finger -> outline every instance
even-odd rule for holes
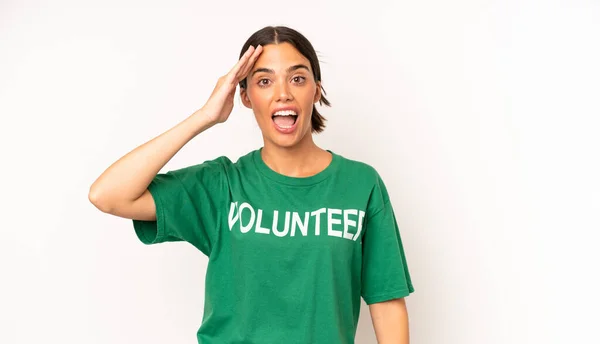
[[[260,45],[258,45],[256,49],[251,56],[248,61],[245,69],[244,67],[242,73],[240,73],[243,78],[245,78],[250,71],[256,61],[262,52],[264,48]]]
[[[238,80],[242,80],[246,78],[248,74],[254,65],[254,64],[262,52],[262,46],[258,45],[256,49],[248,60],[244,67],[238,74]]]
[[[242,56],[236,64],[230,71],[228,74],[228,81],[234,82],[233,81],[238,74],[240,70],[241,69],[246,66],[246,64],[251,54],[255,52],[255,48],[251,45]]]

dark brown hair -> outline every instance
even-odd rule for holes
[[[276,44],[287,42],[294,46],[301,54],[309,60],[315,81],[321,82],[321,97],[319,101],[321,105],[331,106],[330,102],[324,96],[326,93],[322,85],[321,78],[321,74],[319,62],[316,52],[312,45],[304,35],[293,29],[283,26],[267,26],[252,34],[243,46],[241,50],[239,58],[244,54],[251,45],[255,47],[259,45]],[[326,119],[318,112],[314,104],[311,120],[312,130],[313,133],[319,133],[323,131]],[[239,83],[240,87],[246,89],[247,84],[247,80],[245,79]]]

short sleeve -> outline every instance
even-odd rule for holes
[[[156,221],[133,220],[133,224],[136,235],[141,242],[148,245],[166,242],[189,242],[208,257],[218,237],[219,220],[225,207],[224,198],[227,193],[227,183],[222,159],[217,159],[184,168],[157,174],[149,184],[148,189],[154,200],[156,207]]]
[[[362,241],[362,249],[363,253],[362,260],[361,295],[367,304],[370,304],[407,296],[414,291],[410,275],[403,245],[395,214],[391,203],[383,186],[383,195],[387,198],[383,200],[383,205],[367,218],[365,224],[366,228]]]

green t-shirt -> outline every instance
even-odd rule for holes
[[[208,257],[205,285],[204,316],[196,336],[200,344],[270,344],[293,343],[320,344],[349,344],[354,342],[359,315],[361,297],[369,304],[406,296],[414,292],[395,215],[384,183],[374,168],[364,163],[352,160],[332,152],[333,160],[326,169],[315,175],[303,178],[285,176],[269,168],[261,158],[262,147],[241,157],[234,163],[224,156],[195,165],[158,174],[148,187],[156,203],[156,221],[133,221],[136,234],[144,244],[181,241],[189,242]]]

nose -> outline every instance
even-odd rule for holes
[[[276,100],[281,101],[287,101],[293,99],[293,97],[290,91],[289,86],[286,82],[282,82],[284,83],[279,83],[279,84],[275,89],[275,94]]]

